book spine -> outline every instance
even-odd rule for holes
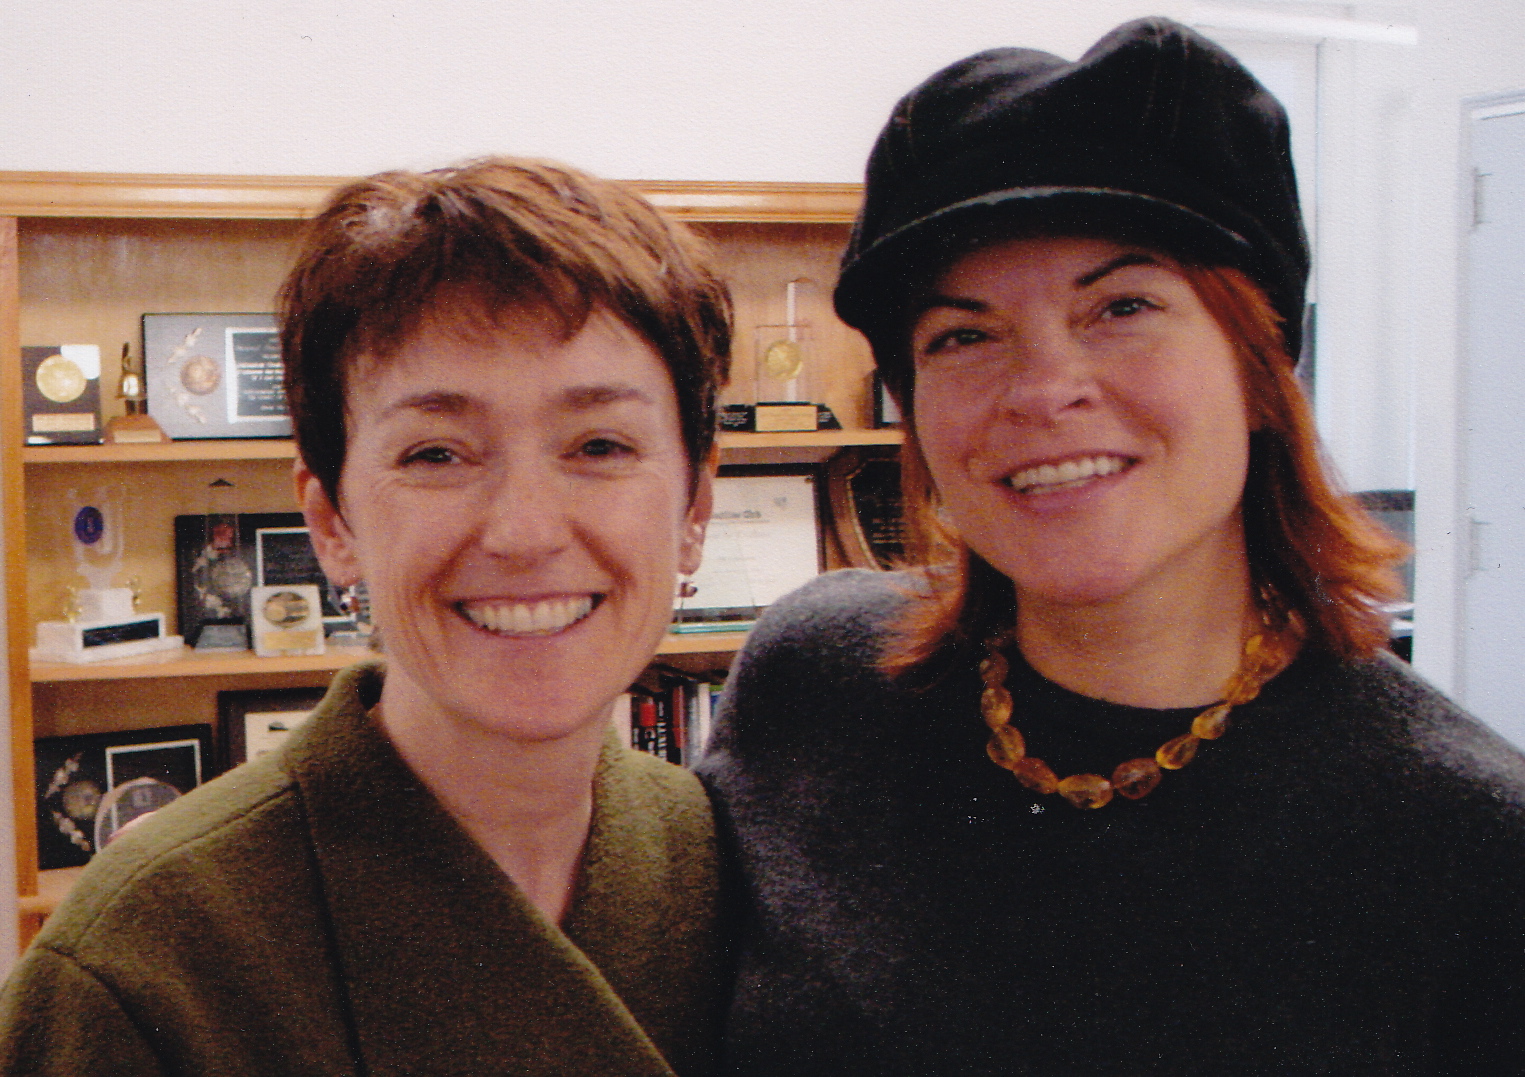
[[[635,698],[633,736],[632,746],[641,751],[655,754],[658,741],[659,720],[657,699],[652,696],[642,693]]]

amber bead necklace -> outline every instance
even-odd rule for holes
[[[1193,719],[1189,731],[1164,743],[1151,758],[1134,758],[1117,765],[1109,779],[1098,774],[1076,774],[1062,779],[1041,759],[1028,755],[1022,733],[1011,724],[1013,700],[1005,684],[1010,666],[1003,649],[1015,642],[1015,627],[997,634],[986,640],[986,655],[979,666],[983,685],[981,712],[992,733],[986,751],[993,762],[1010,771],[1025,787],[1043,796],[1057,793],[1077,808],[1101,808],[1111,801],[1115,793],[1137,801],[1157,788],[1165,770],[1179,770],[1193,760],[1201,741],[1218,739],[1227,731],[1231,709],[1255,699],[1264,685],[1285,667],[1290,658],[1289,631],[1275,632],[1268,617],[1263,614],[1261,625],[1246,637],[1240,665],[1229,681],[1222,701],[1206,707]]]

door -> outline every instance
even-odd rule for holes
[[[1476,101],[1470,106],[1469,129],[1473,176],[1473,222],[1467,238],[1464,284],[1465,333],[1461,385],[1461,450],[1463,514],[1468,561],[1462,597],[1462,634],[1457,697],[1464,706],[1525,749],[1525,251],[1525,97],[1524,93]]]

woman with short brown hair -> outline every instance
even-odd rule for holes
[[[726,985],[719,871],[710,806],[692,774],[621,745],[610,718],[615,700],[647,666],[670,621],[677,574],[696,569],[710,512],[715,391],[726,381],[730,302],[701,242],[622,186],[546,162],[492,158],[430,173],[386,173],[343,186],[312,223],[281,296],[282,345],[297,442],[296,491],[328,580],[341,587],[365,582],[386,656],[339,672],[311,719],[280,748],[174,801],[99,854],[22,959],[0,999],[0,1070],[8,1074],[378,1075],[603,1073],[660,1077],[710,1072]]]

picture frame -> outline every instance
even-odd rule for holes
[[[290,437],[292,426],[284,391],[278,329],[273,313],[146,313],[142,315],[143,350],[148,413],[168,436],[176,440],[275,437]]]
[[[82,866],[95,855],[95,817],[113,789],[135,779],[150,778],[173,787],[180,796],[220,774],[212,727],[208,723],[36,739],[34,749],[39,869]]]
[[[675,598],[673,632],[735,630],[751,623],[768,604],[819,574],[825,565],[823,531],[826,509],[822,472],[818,465],[733,465],[720,467],[715,486],[715,504],[707,532],[704,559],[689,581],[694,593]]]
[[[906,555],[907,536],[900,479],[901,469],[899,454],[894,448],[865,448],[847,448],[837,454],[826,467],[827,496],[835,531],[845,560],[850,567],[890,570],[898,566]]]
[[[220,762],[225,771],[275,749],[308,718],[326,693],[325,687],[219,691],[217,697]]]

